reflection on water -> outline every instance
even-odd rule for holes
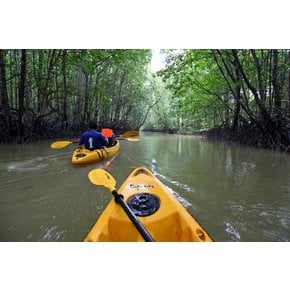
[[[191,136],[146,133],[140,135],[140,142],[121,141],[121,151],[110,160],[90,165],[76,167],[71,165],[70,158],[74,148],[74,144],[59,150],[50,149],[50,142],[39,142],[27,145],[1,145],[0,156],[0,241],[81,241],[111,198],[111,194],[104,188],[95,186],[90,183],[87,176],[88,172],[95,168],[104,168],[110,171],[117,181],[118,188],[134,167],[144,166],[151,170],[170,190],[183,205],[189,210],[216,241],[290,241],[290,155],[213,142]]]

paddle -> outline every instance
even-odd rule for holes
[[[52,149],[61,149],[71,144],[75,143],[79,143],[79,141],[69,141],[65,140],[63,141],[57,141],[52,143],[51,146]]]
[[[135,142],[140,140],[137,138],[127,138],[130,137],[139,135],[139,131],[128,131],[126,132],[120,136],[121,137],[116,139],[121,140],[125,140]],[[113,133],[113,130],[108,128],[103,128],[101,132],[103,136],[109,138],[107,137],[112,137]]]
[[[58,141],[54,142],[50,145],[52,149],[61,149],[73,143],[77,143],[79,142],[69,141],[65,140],[67,141]],[[124,140],[132,142],[136,142],[141,140],[137,138],[115,138],[118,140]]]
[[[138,138],[125,138],[119,137],[115,139],[120,140],[130,141],[133,142],[140,141],[140,139]]]
[[[116,182],[113,176],[111,175],[106,171],[102,169],[95,169],[91,171],[90,171],[88,175],[89,180],[94,184],[103,186],[110,190],[110,191],[113,195],[116,203],[120,204],[123,209],[134,225],[145,241],[150,242],[154,242],[154,240],[150,234],[145,228],[141,222],[139,221],[130,208],[126,203],[123,196],[117,192],[116,187],[115,189],[116,183]]]
[[[121,137],[125,138],[130,137],[138,136],[139,135],[139,131],[135,130],[131,131],[128,131],[122,134]]]
[[[127,138],[123,139],[125,140],[133,142],[139,141],[141,139],[135,138]]]
[[[79,143],[79,141],[72,141],[64,140],[62,141],[57,141],[52,143],[51,146],[52,149],[61,149],[71,144],[75,143]],[[137,138],[116,138],[119,140],[124,140],[134,142],[141,140]],[[104,136],[107,137],[105,135],[109,135],[108,137],[110,137],[112,136],[112,130],[107,128],[105,128],[104,134],[105,134]],[[123,133],[126,134],[127,132]],[[128,132],[130,132],[129,130]]]

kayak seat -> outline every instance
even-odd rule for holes
[[[163,218],[149,224],[146,224],[140,217],[140,221],[143,222],[150,233],[158,242],[200,242],[205,241],[205,235],[203,229],[197,225],[194,229],[188,226],[188,223],[180,216],[178,212],[173,212],[168,215],[163,217]]]
[[[132,242],[138,240],[138,236],[140,235],[133,224],[128,217],[128,221],[117,219],[119,218],[110,217],[108,222],[108,226],[107,237],[108,241],[114,241],[119,242],[117,241]],[[143,240],[141,236],[140,238]]]
[[[202,228],[198,224],[193,228],[188,226],[186,220],[177,213],[179,212],[172,212],[169,214],[164,216],[160,219],[154,219],[149,222],[146,221],[146,217],[139,217],[140,223],[141,221],[154,239],[158,242],[201,242],[206,240],[205,234]],[[121,219],[117,217],[110,217],[107,221],[97,232],[91,233],[91,235],[87,237],[86,241],[91,242],[118,242],[122,241],[127,242],[143,242],[143,239],[129,219],[125,216]]]
[[[144,218],[139,217],[140,220],[144,225],[149,232],[157,242],[184,242],[203,241],[205,237],[202,229],[199,227],[197,227],[194,232],[190,227],[187,226],[186,222],[182,220],[177,212],[174,212],[161,219],[146,223],[146,217]],[[143,241],[143,239],[134,226],[130,220],[120,219],[114,217],[110,217],[106,226],[106,230],[103,230],[101,235],[99,237],[99,241],[108,242],[106,241],[117,242],[123,241],[126,242],[130,242]]]
[[[182,227],[182,224],[180,220],[179,214],[177,212],[173,212],[168,215],[162,217],[164,218],[162,218],[157,220],[157,219],[153,222],[147,225],[146,227],[153,237],[159,242],[171,242],[190,241],[192,240],[190,236],[190,230]]]

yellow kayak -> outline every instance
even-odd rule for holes
[[[212,239],[201,226],[163,184],[147,169],[143,167],[138,167],[127,178],[118,191],[124,198],[125,203],[127,204],[140,222],[150,234],[156,242],[210,242]],[[140,242],[144,240],[121,206],[112,199],[91,229],[83,241],[90,242]]]
[[[91,151],[87,149],[83,148],[78,148],[73,152],[72,159],[72,164],[77,165],[79,165],[91,163],[104,160],[105,159],[109,158],[116,154],[119,150],[120,146],[120,142],[118,141],[117,140],[115,145],[111,147],[107,147],[103,149],[99,149]]]

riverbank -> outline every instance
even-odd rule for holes
[[[261,133],[258,129],[253,126],[249,126],[249,127],[238,130],[234,130],[223,128],[215,128],[207,131],[203,131],[193,134],[195,135],[204,137],[210,139],[223,141],[231,143],[235,143],[252,147],[259,148],[268,149],[274,151],[279,151],[289,153],[290,151],[290,134],[288,133],[283,135],[278,132],[269,132]]]
[[[249,146],[251,147],[268,149],[274,151],[279,151],[289,153],[290,151],[290,130],[286,127],[282,130],[263,130],[254,125],[248,125],[233,131],[231,128],[220,127],[202,131],[192,132],[185,132],[187,131],[180,132],[177,128],[160,130],[156,129],[152,130],[141,130],[144,132],[151,132],[171,134],[192,135],[215,140]],[[46,134],[38,134],[28,135],[23,138],[10,138],[6,139],[6,142],[2,140],[0,143],[18,143],[16,144],[30,143],[41,140],[70,139],[79,138],[81,132],[85,130],[85,128],[81,129],[77,127],[77,130],[67,130],[61,133],[54,131],[46,131]],[[117,129],[113,131],[118,135],[124,133],[125,129]]]
[[[174,134],[189,135],[193,135],[214,140],[217,140],[230,143],[234,143],[242,145],[251,146],[249,147],[268,149],[273,151],[290,152],[290,129],[285,128],[280,130],[275,130],[275,128],[269,129],[262,129],[252,124],[242,127],[241,128],[234,130],[230,128],[221,127],[192,133],[193,132],[181,132],[177,129],[149,130],[144,130],[144,132],[156,132]]]

